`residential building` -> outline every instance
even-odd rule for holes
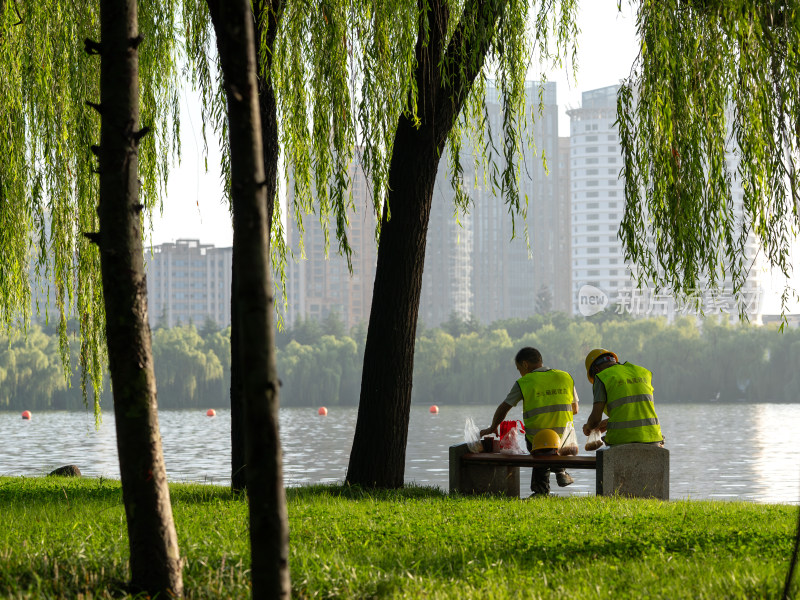
[[[192,323],[200,328],[209,318],[220,327],[230,326],[232,255],[232,247],[217,248],[193,239],[180,239],[173,243],[166,243],[154,246],[151,251],[145,250],[145,267],[147,279],[149,323],[152,329],[157,326],[172,327],[179,324],[186,325]]]
[[[616,125],[616,98],[619,84],[582,93],[582,107],[567,111],[570,117],[570,187],[572,210],[572,286],[573,312],[587,314],[584,300],[601,298],[620,312],[626,311],[639,316],[667,316],[670,320],[680,314],[697,314],[696,307],[678,304],[668,292],[637,288],[631,278],[633,266],[625,263],[621,242],[618,233],[624,210],[624,182],[620,175],[622,165],[621,148]],[[760,323],[761,305],[765,274],[760,262],[757,241],[751,236],[746,245],[746,254],[754,262],[740,296],[748,306],[746,310],[751,322]],[[727,313],[738,319],[736,301],[730,283],[723,281],[721,293],[714,295],[699,289],[696,298],[705,314]],[[741,214],[743,189],[735,176],[732,181],[734,210]],[[735,158],[732,153],[728,161],[729,172],[735,173]]]
[[[338,251],[334,222],[329,218],[328,223],[330,246],[326,248],[324,231],[317,214],[305,215],[303,220],[302,249],[300,244],[301,234],[293,215],[289,216],[286,230],[288,246],[294,255],[287,263],[287,294],[288,304],[287,325],[292,326],[298,318],[322,321],[332,312],[337,312],[347,329],[361,322],[368,322],[371,305],[377,253],[375,238],[376,218],[368,183],[360,163],[356,161],[350,171],[353,208],[349,212],[348,241],[352,250],[352,275],[348,269],[347,261]],[[291,181],[287,189],[293,190]]]
[[[555,219],[556,225],[553,229],[557,241],[554,245],[552,278],[553,284],[553,309],[559,312],[570,313],[572,309],[572,258],[571,254],[572,242],[570,175],[571,177],[570,160],[570,137],[559,137],[558,144],[558,168],[557,175],[558,179],[557,192],[558,198],[556,204],[558,213]]]
[[[630,273],[623,261],[620,242],[617,235],[624,208],[624,185],[619,173],[621,166],[621,154],[616,126],[616,96],[619,86],[615,85],[583,93],[581,107],[567,111],[570,117],[570,177],[572,212],[572,291],[577,313],[578,292],[583,285],[590,285],[602,290],[614,299],[618,290],[630,284]]]
[[[561,203],[558,189],[561,178],[560,174],[557,91],[555,83],[530,82],[526,83],[527,104],[531,113],[525,123],[519,190],[521,203],[527,202],[527,220],[518,215],[512,216],[504,199],[491,189],[482,174],[477,179],[480,185],[473,191],[472,224],[473,231],[472,262],[473,313],[484,323],[511,317],[528,317],[535,313],[570,309],[565,300],[565,282],[570,281],[569,237],[564,235],[569,226],[570,205]],[[498,90],[489,84],[487,88],[488,123],[496,145],[501,143],[503,127],[503,113]],[[527,226],[528,240],[524,234]]]
[[[418,320],[428,327],[435,327],[448,320],[453,313],[462,320],[468,319],[473,311],[472,268],[472,228],[473,216],[469,212],[456,214],[452,187],[444,166],[441,162],[435,184],[428,227],[423,277]],[[472,168],[465,165],[465,176]],[[464,156],[464,160],[471,161],[471,157]]]

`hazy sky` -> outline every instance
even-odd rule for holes
[[[174,167],[169,180],[168,192],[161,215],[154,218],[152,240],[154,244],[174,241],[180,238],[189,238],[220,246],[230,246],[232,242],[232,228],[227,206],[223,200],[218,168],[219,149],[210,142],[209,169],[206,174],[203,162],[199,115],[196,98],[190,94],[182,98],[182,163]],[[570,75],[563,69],[546,72],[548,80],[556,82],[560,109],[559,132],[561,136],[569,136],[569,120],[565,110],[581,105],[581,92],[614,84],[628,75],[638,50],[635,32],[635,14],[626,0],[620,13],[617,8],[617,0],[583,0],[580,5],[578,23],[580,30],[578,45],[578,72]],[[780,306],[776,298],[782,288],[782,282],[776,279],[767,290],[766,312],[776,312]],[[529,78],[538,79],[538,71],[530,71]]]

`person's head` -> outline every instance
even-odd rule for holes
[[[515,365],[521,376],[523,376],[541,367],[543,363],[541,354],[537,349],[530,347],[524,347],[515,355]]]
[[[605,369],[618,364],[618,357],[614,352],[600,348],[589,352],[586,358],[585,364],[587,372],[587,377],[592,384],[594,380],[595,375]]]

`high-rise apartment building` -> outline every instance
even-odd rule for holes
[[[446,321],[452,313],[462,320],[468,319],[473,312],[472,267],[472,217],[470,213],[456,215],[452,187],[444,165],[447,157],[443,157],[436,178],[428,227],[419,314],[419,321],[427,327],[435,327]],[[465,180],[471,171],[471,165],[464,164]],[[471,157],[464,155],[463,160],[471,161]]]
[[[604,300],[615,305],[617,311],[626,311],[639,316],[664,315],[671,319],[678,313],[696,313],[695,307],[679,304],[667,292],[636,288],[631,279],[631,265],[625,264],[621,242],[617,234],[624,212],[624,182],[620,176],[622,164],[621,149],[616,125],[616,98],[619,85],[614,85],[582,93],[582,107],[568,111],[570,118],[569,162],[572,211],[572,299],[574,312],[593,312],[592,307],[580,304],[588,299],[599,300],[588,293],[605,296]],[[746,255],[754,262],[739,298],[735,298],[729,282],[723,282],[721,293],[711,297],[705,290],[698,290],[697,300],[706,314],[725,313],[737,315],[736,301],[740,299],[748,305],[747,312],[752,322],[760,323],[761,301],[765,274],[758,257],[758,246],[752,235],[746,246]],[[742,185],[734,175],[732,183],[734,212],[742,213]],[[735,158],[732,153],[727,162],[731,173],[735,173]]]
[[[564,300],[564,286],[570,279],[569,236],[565,234],[569,226],[570,205],[561,203],[558,190],[560,179],[557,90],[555,83],[526,82],[527,105],[530,111],[524,133],[526,141],[521,150],[523,162],[519,185],[521,201],[527,201],[528,246],[524,235],[525,222],[518,216],[512,217],[503,198],[492,192],[488,185],[482,185],[471,194],[474,202],[472,210],[473,238],[472,263],[473,312],[483,322],[512,317],[527,317],[538,312],[570,309]],[[487,85],[487,105],[488,121],[496,144],[502,143],[503,115],[498,89]],[[540,91],[543,109],[539,114]]]
[[[619,86],[615,85],[582,93],[582,107],[568,111],[570,118],[570,177],[572,212],[572,289],[576,310],[579,289],[586,284],[593,286],[616,298],[618,289],[629,285],[630,276],[622,257],[621,245],[617,235],[624,208],[624,185],[619,176],[621,165],[621,154],[616,126],[616,96]]]
[[[288,260],[287,273],[288,325],[293,325],[298,318],[322,321],[332,312],[336,312],[348,328],[369,320],[377,255],[375,237],[376,219],[367,179],[357,160],[351,169],[351,188],[354,208],[349,213],[348,241],[352,249],[352,276],[349,272],[346,259],[338,253],[338,244],[335,234],[335,224],[329,221],[330,247],[326,253],[324,233],[317,215],[306,215],[303,221],[303,252],[300,251],[300,234],[293,215],[289,215],[287,227],[287,243],[295,257]],[[292,189],[291,182],[287,188]]]
[[[557,201],[558,213],[557,224],[553,230],[557,240],[555,247],[553,263],[553,309],[560,312],[570,313],[572,309],[572,250],[571,198],[570,137],[559,137],[558,144],[558,172]]]
[[[147,279],[149,324],[153,328],[158,325],[169,327],[193,323],[199,327],[209,318],[222,328],[230,325],[232,252],[230,247],[217,248],[192,239],[180,239],[175,242],[154,246],[151,252],[145,250],[145,267]]]

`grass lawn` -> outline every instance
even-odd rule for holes
[[[731,502],[681,501],[668,502],[587,497],[522,500],[451,496],[432,489],[414,487],[395,492],[369,492],[337,485],[288,489],[293,597],[300,598],[637,598],[778,598],[783,588],[799,507]],[[118,597],[123,595],[127,569],[127,536],[119,481],[96,479],[0,478],[0,597],[22,598],[85,597]],[[189,598],[242,597],[248,595],[247,503],[217,486],[172,484],[171,493],[181,552],[186,559],[184,583]],[[794,596],[800,596],[800,583],[794,583]]]

